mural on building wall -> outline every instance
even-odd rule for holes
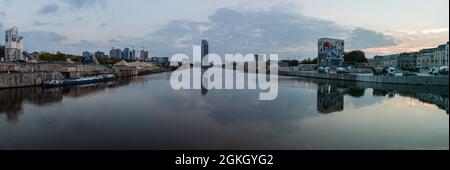
[[[338,65],[341,62],[343,62],[344,50],[344,42],[343,40],[324,38],[323,38],[319,40],[319,42],[318,46],[319,52],[320,61],[319,65],[324,66],[334,65]]]

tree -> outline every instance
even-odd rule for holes
[[[317,64],[318,60],[317,58],[312,59],[308,58],[309,59],[306,59],[302,61],[301,60],[301,64]]]
[[[73,55],[67,54],[66,54],[59,52],[55,53],[41,52],[39,55],[39,60],[44,61],[54,62],[55,61],[67,61],[68,59],[72,61],[77,63],[81,62],[81,57]]]
[[[5,56],[5,47],[0,45],[0,58],[6,57]]]
[[[290,66],[288,67],[298,66],[300,64],[298,60],[283,60],[280,62],[285,63],[286,63]]]
[[[357,63],[368,62],[368,59],[366,57],[364,52],[359,50],[354,51],[348,52],[344,54],[344,61],[348,63]]]

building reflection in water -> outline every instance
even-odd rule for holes
[[[20,114],[23,114],[23,110],[24,104],[31,104],[39,106],[46,106],[57,103],[61,102],[65,96],[72,97],[80,97],[99,92],[103,91],[108,88],[115,88],[126,85],[130,84],[132,82],[142,82],[143,79],[131,78],[124,78],[117,81],[111,82],[107,82],[96,84],[86,85],[74,87],[64,87],[52,88],[32,87],[20,88],[4,89],[0,89],[0,114],[6,114],[6,121],[13,123],[19,121]]]
[[[321,84],[318,86],[317,95],[317,109],[319,113],[326,114],[342,111],[344,110],[344,97],[343,92],[338,89],[337,86],[334,86],[325,84]]]
[[[318,85],[317,90],[317,112],[325,114],[344,111],[344,96],[350,96],[356,98],[364,96],[366,89],[373,89],[373,97],[386,97],[391,98],[397,95],[416,99],[423,103],[432,104],[443,110],[448,114],[449,110],[449,96],[448,87],[407,86],[401,85],[377,84],[340,82],[316,80],[300,80],[311,82]],[[146,77],[133,77],[129,78],[122,78],[114,82],[103,83],[91,85],[74,87],[54,88],[46,89],[39,87],[20,88],[8,89],[0,89],[0,115],[5,115],[6,120],[13,123],[19,121],[23,111],[24,104],[30,104],[40,106],[45,106],[61,102],[65,96],[74,97],[80,97],[103,91],[109,88],[115,88],[119,87],[145,83]],[[208,94],[208,88],[202,85],[209,82],[207,77],[200,80],[202,84],[201,94],[204,96]]]
[[[449,102],[448,89],[444,90],[446,87],[437,87],[415,86],[411,86],[391,85],[387,84],[379,85],[359,83],[351,85],[337,83],[327,82],[315,82],[318,84],[317,95],[317,110],[319,113],[326,114],[344,111],[344,96],[350,96],[355,98],[364,97],[366,88],[373,86],[377,86],[373,91],[372,95],[375,97],[382,97],[393,98],[397,95],[404,97],[408,97],[416,99],[424,103],[431,104],[437,106],[440,110],[445,110],[448,115],[449,111]],[[357,86],[362,85],[359,87]]]
[[[208,92],[208,87],[207,89],[209,81],[208,77],[204,77],[202,76],[200,79],[201,83],[200,81],[201,85],[201,94],[204,96],[206,96]],[[202,74],[203,76],[206,71],[206,69],[202,69],[201,72],[201,76]]]

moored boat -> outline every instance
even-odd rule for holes
[[[44,87],[51,87],[68,86],[86,84],[90,84],[97,83],[109,80],[109,79],[113,79],[115,76],[112,74],[108,75],[104,75],[98,76],[86,77],[75,79],[56,80],[44,81],[43,84]]]

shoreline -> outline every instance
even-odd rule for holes
[[[56,72],[28,72],[22,73],[18,72],[10,73],[0,73],[0,89],[9,89],[29,87],[43,87],[43,81],[46,81],[56,79],[63,79],[64,77],[63,73],[55,71]],[[173,70],[160,68],[152,70],[144,70],[140,71],[136,70],[128,72],[115,72],[116,78],[123,77],[133,77],[147,75],[160,73],[172,71]]]
[[[323,79],[343,81],[356,82],[363,82],[385,84],[396,84],[411,85],[434,86],[449,86],[449,76],[378,76],[358,74],[322,74],[314,72],[289,71],[279,71],[279,75],[285,76],[300,77]]]

